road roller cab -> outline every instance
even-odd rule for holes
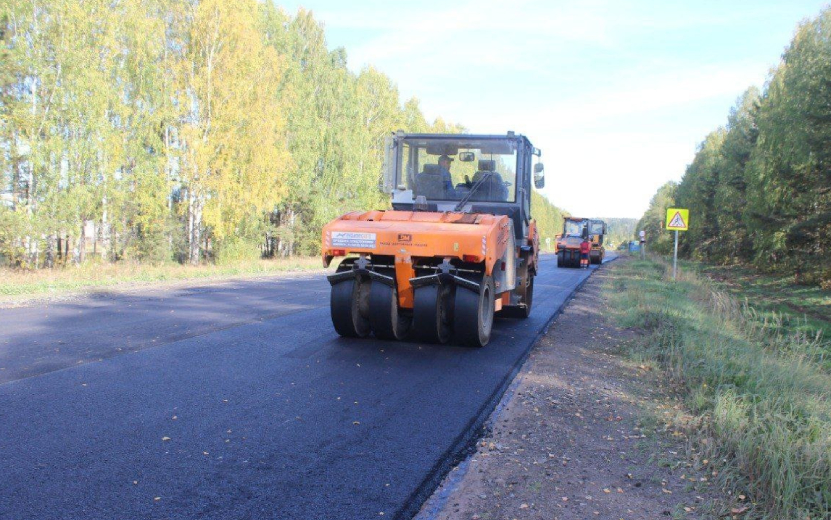
[[[382,339],[413,339],[443,343],[451,340],[480,347],[488,343],[495,314],[526,318],[531,312],[539,246],[535,221],[531,217],[531,185],[542,188],[544,181],[540,153],[526,137],[510,132],[504,135],[415,134],[397,133],[386,139],[383,189],[392,196],[392,210],[349,213],[327,224],[322,232],[324,266],[338,257],[345,257],[329,280],[332,286],[331,311],[335,331],[344,336],[363,337],[371,333]]]

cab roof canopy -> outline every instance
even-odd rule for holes
[[[472,134],[407,134],[402,132],[398,134],[418,146],[426,148],[427,153],[431,155],[456,155],[460,149],[470,148],[479,149],[482,153],[497,154],[512,154],[516,149],[516,139],[528,141],[525,136],[511,132],[504,135]]]

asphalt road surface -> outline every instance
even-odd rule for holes
[[[557,269],[554,256],[546,256],[535,284],[534,312],[528,320],[496,320],[490,344],[483,349],[339,338],[330,323],[328,304],[329,286],[321,273],[238,281],[187,289],[163,289],[88,297],[73,301],[24,308],[0,309],[0,519],[202,518],[213,519],[327,519],[410,518],[472,441],[541,330],[589,273],[579,269]]]

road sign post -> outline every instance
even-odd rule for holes
[[[679,230],[675,230],[674,246],[673,269],[673,280],[675,281],[677,277],[677,262],[678,240],[678,236]]]
[[[681,208],[668,208],[666,215],[666,229],[675,231],[674,244],[673,267],[673,280],[677,280],[677,263],[678,241],[678,231],[687,231],[689,227],[689,209]]]
[[[645,257],[645,232],[646,231],[642,230],[639,233],[639,242],[641,254],[641,258],[644,259]]]

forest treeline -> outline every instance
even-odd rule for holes
[[[383,73],[369,66],[356,74],[348,69],[345,49],[328,50],[323,26],[305,9],[291,16],[268,0],[128,0],[120,1],[8,0],[0,9],[0,256],[13,266],[40,267],[89,259],[196,262],[266,255],[317,254],[322,224],[349,210],[388,207],[388,200],[379,190],[383,137],[399,128],[411,132],[462,132],[464,128],[438,119],[428,124],[415,98],[402,102],[395,84]],[[553,236],[561,226],[562,212],[535,192],[533,211],[544,236]]]
[[[612,218],[604,217],[600,219],[607,223],[607,234],[605,238],[606,248],[617,248],[622,244],[630,241],[635,232],[635,228],[638,221],[633,218]]]
[[[729,113],[727,124],[706,136],[680,183],[668,183],[659,189],[637,228],[646,230],[650,247],[660,252],[670,251],[672,236],[660,230],[667,206],[690,208],[690,229],[680,236],[679,252],[693,258],[718,263],[749,263],[765,270],[798,275],[805,283],[831,286],[831,9],[827,8],[814,19],[802,22],[762,92],[752,87],[743,94]]]

